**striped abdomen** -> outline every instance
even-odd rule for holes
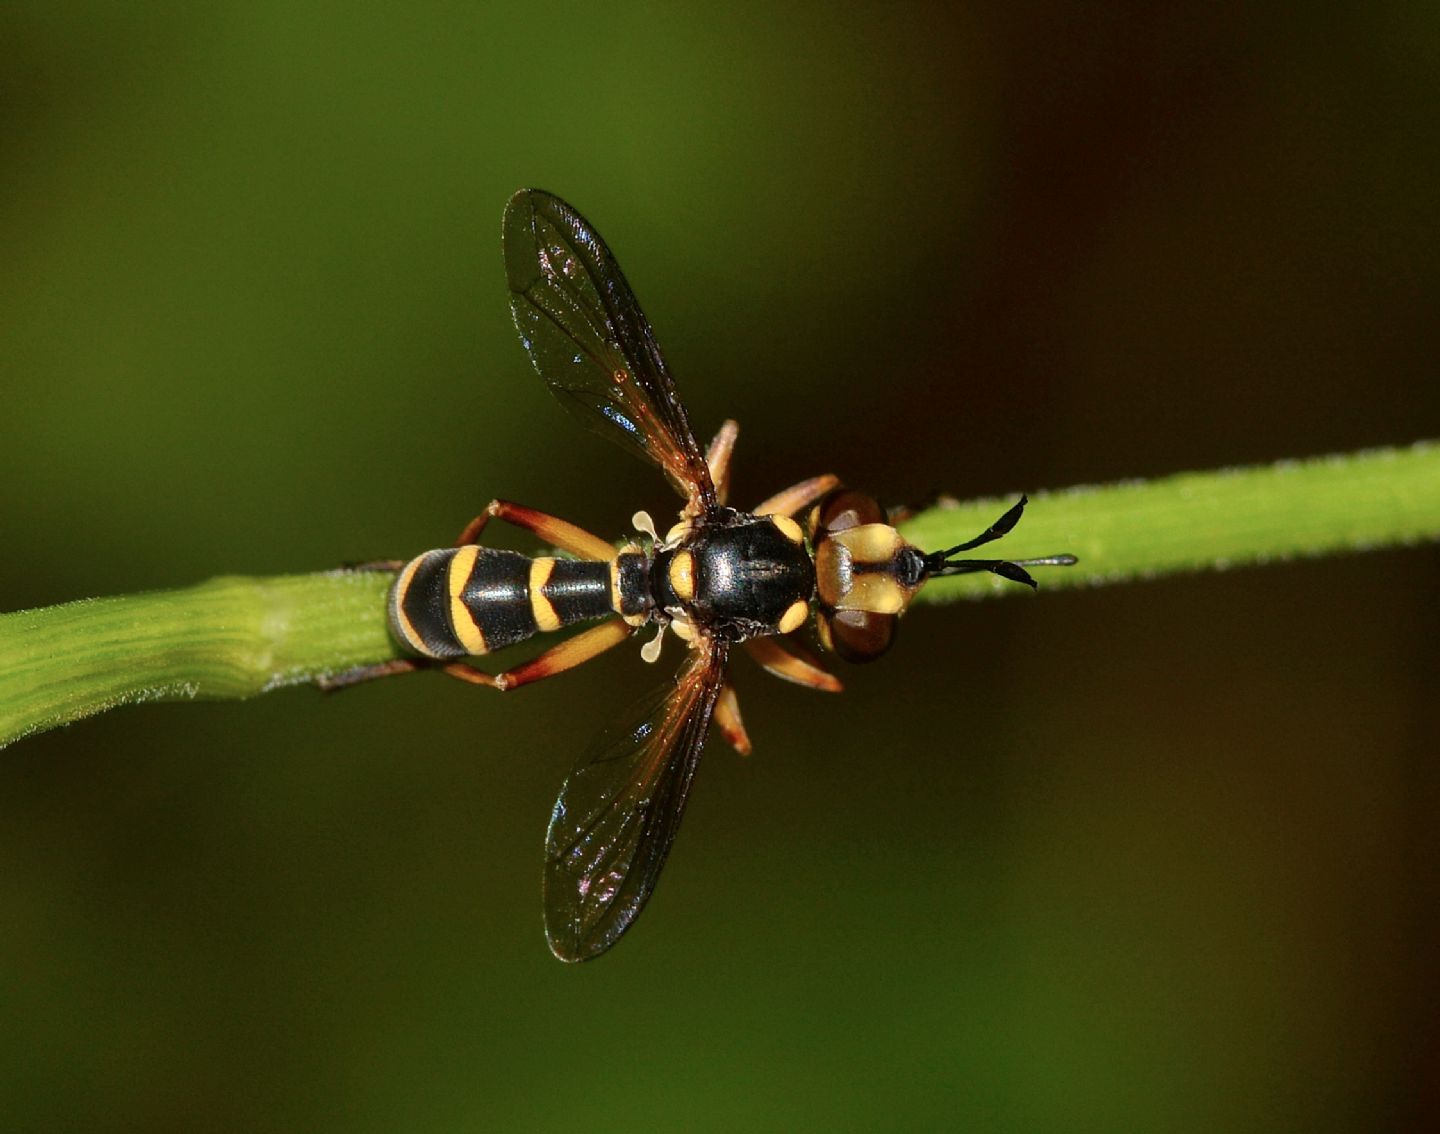
[[[390,592],[388,608],[392,631],[401,642],[420,655],[439,659],[482,655],[525,640],[535,634],[618,613],[617,561],[603,562],[528,557],[512,551],[473,546],[429,551],[403,567]]]

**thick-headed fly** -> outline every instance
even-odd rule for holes
[[[331,686],[422,668],[435,668],[471,683],[505,691],[571,669],[651,626],[656,632],[640,651],[652,663],[668,630],[689,647],[681,671],[635,706],[585,751],[561,789],[548,828],[544,885],[545,924],[551,949],[562,961],[582,961],[606,951],[631,926],[654,890],[677,831],[712,719],[742,754],[751,748],[725,667],[732,647],[744,648],[766,671],[817,690],[838,691],[841,684],[790,637],[813,617],[820,643],[847,661],[871,661],[890,647],[897,620],[928,579],[983,570],[1034,587],[1026,566],[1072,564],[1071,555],[1016,561],[956,557],[1006,534],[1022,516],[1023,498],[984,533],[954,548],[926,553],[905,541],[873,498],[841,487],[833,474],[807,479],[744,511],[726,504],[730,460],[739,427],[727,420],[705,451],[699,446],[651,327],[608,247],[590,223],[566,202],[541,190],[522,190],[506,206],[503,228],[504,257],[515,325],[536,369],[558,399],[585,425],[658,466],[685,501],[678,520],[662,537],[644,512],[633,517],[642,537],[618,547],[557,517],[494,499],[449,546],[401,563],[389,597],[389,625],[411,657],[338,676]],[[598,623],[504,673],[487,674],[467,660],[581,622]],[[566,555],[533,557],[478,543],[492,518],[516,524]]]

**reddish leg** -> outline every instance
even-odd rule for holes
[[[774,636],[748,639],[743,645],[752,658],[766,670],[777,677],[821,691],[838,692],[843,688],[841,682],[822,667],[819,662],[793,642],[787,643],[788,647],[782,646]]]
[[[411,672],[424,668],[428,668],[433,664],[430,659],[419,659],[405,658],[354,668],[337,674],[316,676],[312,681],[317,687],[326,692],[331,692],[375,679]]]
[[[440,666],[442,672],[468,683],[490,687],[503,692],[561,673],[590,660],[628,638],[636,629],[617,618],[600,624],[546,650],[534,658],[500,674],[491,675],[465,662],[451,662]]]
[[[748,756],[753,749],[741,717],[737,698],[732,685],[727,681],[723,686],[715,704],[713,720],[725,738],[741,756]]]
[[[533,533],[543,541],[584,559],[604,562],[614,558],[617,550],[611,544],[575,525],[545,513],[496,498],[461,531],[453,546],[466,546],[477,542],[479,536],[492,517]]]
[[[738,423],[728,418],[722,425],[707,449],[706,459],[712,481],[715,487],[718,501],[722,505],[726,503],[728,498],[730,462],[738,434]]]
[[[776,515],[793,516],[839,485],[839,478],[831,473],[803,481],[765,500],[754,509],[755,515]]]

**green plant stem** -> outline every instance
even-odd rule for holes
[[[1424,442],[1405,447],[1095,486],[1034,493],[1018,527],[1002,541],[971,553],[1015,559],[1070,552],[1080,559],[1076,567],[1035,571],[1041,590],[1131,582],[1180,572],[1216,570],[1345,552],[1357,552],[1440,539],[1440,444]],[[1015,501],[1012,496],[931,508],[901,526],[906,537],[927,551],[949,547],[981,532]],[[919,595],[920,602],[1024,593],[1024,589],[990,574],[937,579]]]
[[[386,627],[384,596],[392,576],[385,572],[341,571],[276,578],[223,577],[183,590],[86,601],[0,616],[0,744],[128,702],[197,698],[242,698],[399,656]],[[1077,567],[1042,571],[1042,590],[1140,580],[1175,572],[1228,567],[1440,539],[1440,445],[1421,443],[1406,448],[1035,494],[1019,526],[992,553],[1016,559],[1070,551],[1081,559]],[[959,544],[983,530],[1013,502],[1011,498],[936,505],[901,525],[906,536],[927,551]],[[926,601],[1028,592],[990,574],[936,580],[921,593]]]
[[[262,578],[226,576],[180,590],[80,601],[53,607],[0,615],[0,744],[129,702],[206,698],[239,699],[395,656],[384,615],[384,595],[393,576],[385,572],[331,572],[318,574]]]

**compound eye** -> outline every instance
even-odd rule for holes
[[[845,661],[853,663],[869,662],[881,656],[890,648],[895,636],[897,617],[892,614],[879,614],[866,611],[844,610],[823,614],[818,621],[822,642]]]
[[[835,532],[866,524],[887,522],[886,512],[875,499],[863,493],[847,489],[838,489],[827,496],[820,504],[817,516],[817,529]]]

